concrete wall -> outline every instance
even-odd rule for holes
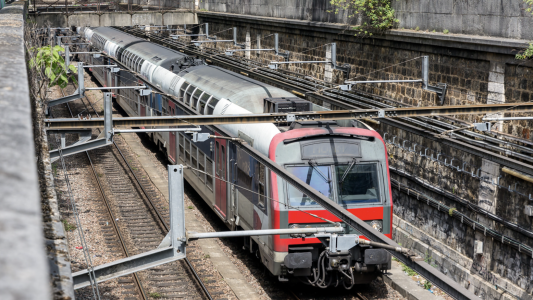
[[[371,39],[358,39],[342,25],[293,20],[199,11],[200,23],[209,22],[212,33],[234,26],[238,26],[238,43],[244,43],[249,35],[251,47],[255,47],[259,36],[262,48],[273,47],[273,37],[260,38],[278,32],[281,51],[291,51],[291,60],[324,60],[328,43],[337,42],[337,60],[339,64],[349,63],[352,68],[349,78],[366,79],[414,79],[420,76],[421,56],[430,55],[430,84],[445,82],[450,85],[445,103],[462,105],[502,102],[523,102],[533,100],[530,86],[533,82],[533,67],[531,63],[517,62],[512,51],[527,44],[514,41],[489,38],[469,38],[440,34],[394,31],[382,37]],[[483,235],[449,217],[448,211],[440,211],[405,194],[395,192],[395,225],[394,238],[403,245],[416,250],[423,257],[427,256],[438,269],[485,299],[511,299],[510,295],[503,295],[494,289],[495,283],[526,299],[531,299],[533,288],[532,258],[507,245]],[[487,219],[465,203],[476,205],[529,231],[533,231],[533,220],[524,213],[524,207],[531,202],[526,198],[443,165],[444,159],[453,160],[454,167],[466,165],[469,170],[481,169],[484,176],[495,180],[500,176],[502,186],[517,184],[521,194],[533,194],[533,184],[500,172],[502,166],[480,156],[443,144],[441,140],[428,138],[423,132],[418,134],[382,122],[376,129],[389,140],[396,136],[396,143],[406,141],[407,148],[417,143],[416,149],[429,148],[428,155],[441,155],[439,164],[389,144],[390,165],[424,181],[427,186],[403,176],[392,175],[404,184],[430,195],[444,204],[453,207],[492,229],[532,247],[533,239],[492,220]],[[360,85],[359,93],[379,101],[403,105],[426,106],[439,104],[435,94],[411,84]],[[341,83],[345,78],[339,70],[328,71],[323,64],[294,64],[283,68],[323,80],[328,73],[333,83]],[[529,123],[514,123],[502,126],[505,132],[530,140]],[[281,59],[269,52],[251,53],[251,58],[267,65],[269,61]],[[484,255],[473,255],[473,245],[476,240],[485,242]],[[461,202],[432,191],[428,186],[434,186],[465,201]],[[458,122],[478,120],[479,115],[457,116]],[[231,39],[231,32],[225,32],[218,35],[222,39]],[[230,45],[220,43],[219,48],[224,49]]]
[[[303,20],[318,22],[324,22],[350,24],[355,24],[359,21],[357,17],[349,17],[354,11],[342,11],[338,14],[334,13],[335,9],[328,1],[322,0],[229,0],[206,0],[200,2],[198,6],[200,10],[204,10],[216,12],[221,12],[280,18]]]
[[[453,33],[501,37],[532,40],[533,36],[533,16],[525,11],[526,4],[521,0],[442,0],[438,1],[426,0],[402,0],[392,2],[396,12],[396,16],[400,21],[399,28],[414,28],[418,27],[422,30],[435,30],[441,32],[446,29]]]
[[[446,29],[454,33],[533,40],[533,16],[524,11],[525,5],[522,0],[443,0],[439,1],[431,0],[393,0],[392,4],[396,12],[396,16],[399,20],[398,28],[428,30],[441,32]],[[341,11],[336,15],[333,8],[328,1],[320,0],[216,0],[207,0],[199,2],[199,9],[208,11],[302,20],[318,22],[339,23],[352,25],[362,23],[359,16],[350,17],[354,11]]]
[[[27,76],[24,40],[25,2],[14,2],[0,10],[0,52],[2,56],[0,63],[0,127],[3,131],[0,135],[0,275],[0,294],[3,299],[51,299],[50,279],[45,252],[37,171],[35,160],[35,150],[32,125],[32,114]]]
[[[62,13],[48,13],[44,12],[33,16],[39,26],[46,26],[49,24],[53,27],[84,26],[98,27],[99,26],[122,26],[145,25],[172,25],[197,24],[197,19],[196,14],[189,12],[168,12],[164,14],[157,12],[145,11],[147,12],[138,12],[131,14],[124,12],[103,13],[100,15],[93,13],[77,13],[67,16]]]

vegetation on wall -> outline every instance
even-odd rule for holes
[[[526,8],[526,11],[533,14],[533,0],[524,0],[524,1],[528,6],[528,8]]]
[[[377,33],[381,33],[393,27],[396,23],[400,22],[395,17],[395,12],[391,5],[392,0],[330,0],[330,4],[334,5],[336,15],[340,10],[353,11],[348,17],[353,17],[360,14],[364,17],[361,25],[358,25],[353,28],[358,36],[371,36]],[[528,1],[533,1],[533,0],[525,0]]]
[[[30,67],[45,71],[44,74],[48,79],[48,86],[50,87],[58,85],[59,87],[64,88],[67,86],[69,78],[63,57],[58,53],[66,51],[63,47],[57,46],[52,47],[50,46],[44,46],[39,48],[35,47],[30,48],[31,56],[30,63]],[[72,74],[77,74],[77,68],[71,65],[68,67]],[[71,75],[71,80],[76,82],[76,77]]]
[[[531,59],[533,56],[533,42],[531,42],[530,44],[529,42],[529,47],[525,49],[516,55],[516,59],[520,60],[524,60]],[[526,3],[528,7],[526,8],[526,12],[533,14],[533,0],[524,0],[524,3]]]

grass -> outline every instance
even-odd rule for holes
[[[192,206],[188,206],[189,209],[194,209],[194,207]]]
[[[160,293],[156,292],[151,292],[149,295],[151,298],[158,299],[163,297]]]
[[[442,32],[445,34],[448,34],[449,32],[450,31],[446,29]]]
[[[211,257],[209,256],[211,255],[207,254],[205,256],[204,254],[204,259],[207,259]]]
[[[67,231],[74,231],[77,227],[73,224],[68,222],[68,220],[64,219],[63,218],[62,222],[64,226],[64,229]]]
[[[56,177],[57,177],[58,172],[57,171],[57,165],[53,164],[52,166],[53,172],[53,176]]]
[[[402,271],[406,272],[409,276],[414,276],[419,275],[416,272],[407,266],[403,264],[402,265]]]
[[[419,31],[420,28],[417,26],[415,29],[415,31]]]

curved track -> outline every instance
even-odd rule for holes
[[[128,160],[133,162],[133,155],[126,150],[121,150],[121,142],[114,142],[112,150],[106,147],[89,152],[85,152],[91,172],[100,194],[104,210],[95,210],[100,212],[100,227],[106,237],[106,243],[111,252],[121,252],[122,256],[126,257],[147,251],[156,248],[168,232],[167,220],[169,220],[168,212],[162,213],[164,206],[161,201],[156,205],[153,200],[160,196],[147,177],[139,178],[135,173],[136,168],[131,166]],[[210,292],[217,292],[216,287],[209,288],[205,286],[193,266],[186,260],[180,261],[150,269],[141,275],[137,273],[120,278],[119,282],[126,286],[131,298],[144,300],[162,296],[167,298],[206,299],[213,299]],[[81,102],[71,105],[67,103],[66,107],[70,115],[74,116],[72,107],[83,105],[85,109],[81,110],[86,112],[90,109],[81,98]],[[85,98],[95,115],[99,116],[89,99]]]

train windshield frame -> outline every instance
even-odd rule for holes
[[[344,206],[361,205],[378,205],[383,203],[383,184],[380,176],[381,172],[379,163],[375,162],[361,162],[356,164],[351,163],[339,164],[308,164],[286,165],[285,168],[292,174],[312,187],[325,196]],[[320,206],[314,201],[291,185],[286,183],[287,200],[289,205],[296,207],[309,206]]]

